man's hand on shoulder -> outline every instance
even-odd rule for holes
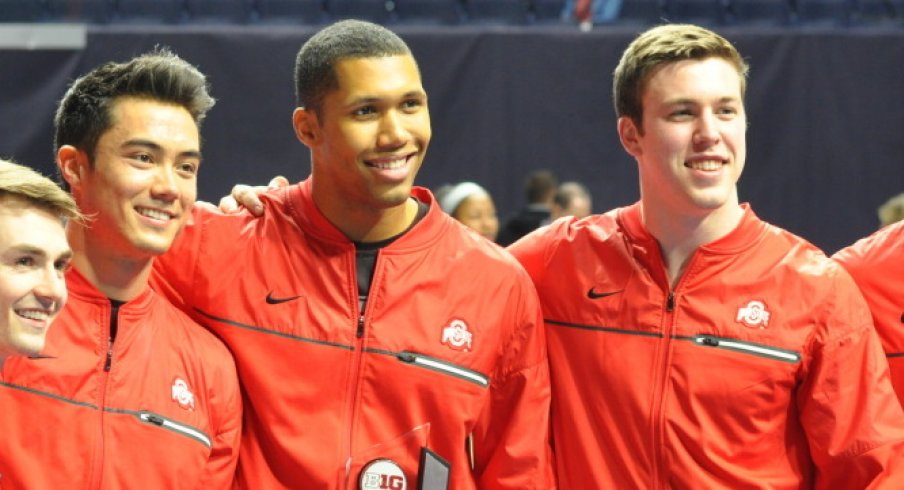
[[[267,186],[253,186],[242,184],[238,184],[233,187],[230,195],[221,198],[219,202],[219,211],[226,213],[233,213],[241,211],[243,207],[247,209],[254,215],[260,217],[263,213],[263,205],[259,197],[259,195],[278,188],[285,187],[289,185],[288,179],[282,176],[276,176],[271,180]]]

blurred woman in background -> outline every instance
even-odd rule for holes
[[[462,182],[457,184],[444,186],[437,190],[436,196],[441,208],[451,216],[466,226],[474,230],[491,241],[495,241],[499,228],[499,223],[493,199],[484,188],[473,182]]]

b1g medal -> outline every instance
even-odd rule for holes
[[[376,459],[366,464],[361,471],[359,478],[359,490],[407,490],[407,480],[403,471],[399,465],[390,459]]]

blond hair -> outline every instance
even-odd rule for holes
[[[82,220],[83,217],[70,194],[63,190],[56,183],[32,169],[15,163],[8,160],[0,159],[0,198],[18,198],[57,215],[62,219],[71,219]]]
[[[698,26],[687,24],[667,24],[654,27],[642,33],[631,42],[624,52],[613,74],[613,98],[617,117],[630,117],[638,128],[642,128],[642,96],[647,82],[657,68],[665,64],[685,60],[701,60],[714,57],[725,60],[735,68],[739,76],[742,98],[746,91],[746,80],[749,68],[736,48],[726,39],[712,31]]]
[[[878,208],[877,212],[880,223],[880,228],[899,221],[904,220],[904,192],[889,199]]]

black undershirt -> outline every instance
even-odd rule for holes
[[[378,253],[380,249],[387,246],[402,236],[423,219],[428,210],[428,205],[416,199],[415,198],[418,208],[415,218],[406,230],[388,239],[376,242],[354,242],[356,250],[356,267],[357,283],[359,299],[359,311],[363,314],[372,281]]]
[[[110,331],[109,340],[111,344],[114,341],[118,332],[118,312],[120,307],[127,303],[124,301],[117,300],[110,298],[108,298],[111,303],[111,316]]]

